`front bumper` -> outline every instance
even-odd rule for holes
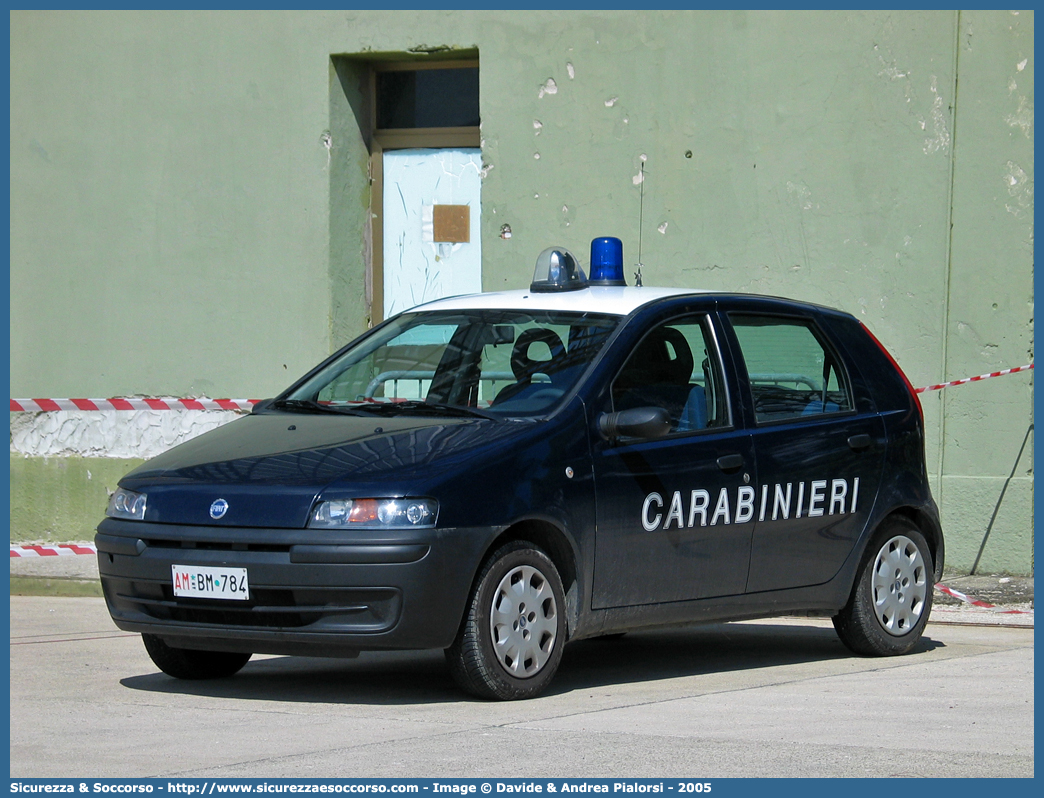
[[[104,595],[113,621],[123,630],[156,634],[175,647],[260,653],[347,656],[362,650],[446,648],[456,636],[479,561],[497,531],[489,528],[408,530],[369,533],[304,530],[183,526],[104,519],[95,538]],[[174,597],[171,574],[171,565],[245,567],[249,573],[250,601]]]

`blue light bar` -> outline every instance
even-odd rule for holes
[[[590,275],[589,284],[601,286],[626,286],[623,267],[623,245],[620,239],[613,237],[594,238],[591,243]]]

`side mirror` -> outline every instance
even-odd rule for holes
[[[653,439],[667,435],[671,427],[671,419],[665,408],[649,406],[602,414],[598,419],[599,432],[605,439],[611,441],[621,437],[629,437]]]

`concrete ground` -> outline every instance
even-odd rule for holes
[[[157,672],[136,635],[115,629],[100,597],[96,556],[11,557],[11,777],[305,777],[546,777],[973,776],[1033,776],[1033,578],[947,575],[942,584],[996,607],[976,607],[938,591],[923,644],[911,656],[886,659],[855,658],[841,646],[828,620],[789,618],[631,634],[618,641],[585,641],[568,647],[562,668],[546,697],[501,705],[474,701],[455,690],[439,651],[364,653],[356,661],[256,656],[236,678],[208,682],[179,682]]]
[[[149,661],[139,637],[113,628],[101,598],[11,597],[10,777],[252,778],[474,778],[651,777],[707,780],[736,777],[1034,777],[1034,629],[929,623],[921,644],[908,656],[881,659],[852,656],[824,619],[780,619],[633,633],[620,639],[584,641],[567,647],[561,668],[546,695],[530,701],[497,703],[472,700],[455,689],[439,651],[365,653],[354,660],[258,656],[233,678],[201,682],[176,681],[164,675]]]

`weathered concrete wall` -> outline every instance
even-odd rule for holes
[[[270,394],[329,350],[327,258],[327,153],[319,137],[328,124],[327,55],[315,50],[306,31],[293,32],[293,17],[276,12],[242,16],[222,12],[13,12],[11,22],[11,311],[11,385],[18,395],[128,395],[143,392],[189,395]]]
[[[636,263],[640,233],[646,283],[784,294],[841,307],[859,315],[893,352],[916,386],[1022,364],[1032,359],[1033,12],[274,12],[14,12],[11,17],[11,390],[17,396],[156,394],[262,397],[272,394],[367,325],[368,212],[367,142],[359,123],[359,75],[349,57],[437,46],[478,50],[481,60],[484,288],[524,287],[537,252],[553,243],[571,247],[585,260],[591,237],[617,234]],[[923,396],[928,428],[928,458],[950,538],[951,564],[969,567],[1032,417],[1032,377],[1018,375]],[[1026,451],[993,530],[981,567],[1024,573],[1032,569],[1032,451]],[[38,468],[12,457],[15,471]],[[637,224],[644,187],[644,227]]]
[[[948,254],[947,301],[944,312],[946,334],[935,351],[939,372],[953,378],[992,371],[1004,364],[1019,365],[1033,361],[1033,34],[1031,13],[961,12],[956,61],[959,66],[951,195],[952,235]],[[936,473],[942,475],[936,494],[950,540],[953,563],[972,564],[1006,479],[1014,468],[1015,478],[1007,490],[981,564],[1025,562],[1032,572],[1033,542],[1033,439],[1016,467],[1016,458],[1033,418],[1033,381],[1020,374],[947,390],[925,399],[936,415]]]
[[[12,413],[10,421],[10,446],[12,455],[19,454],[25,457],[56,457],[75,456],[95,458],[139,459],[153,457],[181,443],[240,417],[241,413],[233,411],[169,410],[151,410],[129,411],[107,410],[103,411],[67,411],[32,413]]]

